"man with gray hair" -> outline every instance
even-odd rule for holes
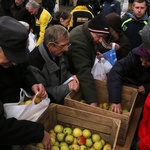
[[[30,14],[35,16],[36,20],[36,25],[34,31],[34,32],[37,36],[37,41],[36,46],[41,45],[39,44],[43,41],[44,37],[45,30],[49,24],[51,22],[52,18],[51,14],[45,9],[41,7],[39,3],[38,3],[33,0],[31,1],[30,1],[26,4],[26,8]]]
[[[65,51],[68,51],[68,48],[70,45],[68,37],[69,35],[68,31],[62,26],[60,25],[54,25],[46,29],[45,35],[44,37],[44,41],[29,54],[29,59],[30,65],[34,66],[33,69],[34,74],[38,81],[44,85],[49,97],[51,98],[51,102],[62,104],[63,104],[64,100],[64,98],[69,92],[73,91],[77,92],[79,88],[79,82],[76,76],[71,74],[68,70],[68,63],[66,58],[64,54]],[[69,82],[64,83],[67,79],[72,79],[68,81]]]

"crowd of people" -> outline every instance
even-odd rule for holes
[[[43,125],[38,123],[25,120],[18,120],[14,118],[6,119],[4,113],[3,104],[6,103],[18,102],[20,95],[20,88],[24,88],[29,93],[33,95],[39,92],[37,96],[43,99],[47,96],[51,99],[51,102],[63,105],[65,96],[72,91],[76,92],[80,89],[87,104],[97,107],[98,105],[97,93],[93,76],[91,71],[95,62],[95,58],[102,59],[103,53],[109,51],[115,42],[117,61],[110,71],[107,75],[107,82],[109,101],[112,104],[111,111],[118,113],[122,113],[121,99],[122,87],[125,84],[136,86],[139,93],[143,94],[147,98],[144,105],[144,112],[138,128],[137,142],[136,149],[145,150],[150,148],[149,144],[150,140],[149,130],[150,130],[148,117],[150,96],[148,96],[150,91],[150,34],[149,3],[145,0],[133,0],[131,10],[127,11],[123,17],[121,15],[121,9],[120,2],[116,0],[97,1],[87,0],[77,0],[77,6],[69,12],[65,10],[60,10],[54,13],[55,1],[51,1],[51,4],[44,0],[40,3],[33,0],[21,0],[9,1],[6,8],[6,0],[1,1],[4,12],[0,19],[0,91],[0,149],[11,150],[11,145],[23,145],[33,143],[42,142],[46,150],[49,150],[52,144],[50,138]],[[29,52],[28,48],[28,36],[30,32],[34,34],[36,38],[35,48]],[[63,1],[64,5],[69,5],[67,1]]]

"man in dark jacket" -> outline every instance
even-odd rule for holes
[[[11,145],[20,145],[29,144],[35,142],[43,142],[45,149],[49,150],[51,146],[51,143],[48,132],[44,131],[44,126],[40,124],[28,121],[23,120],[19,121],[14,118],[6,119],[4,116],[3,103],[10,102],[8,103],[14,102],[18,102],[20,97],[20,88],[23,88],[31,94],[39,92],[38,96],[42,99],[46,97],[45,89],[42,84],[36,84],[38,83],[34,78],[30,71],[30,67],[24,63],[28,60],[28,52],[26,48],[27,41],[28,37],[28,32],[26,28],[19,22],[15,19],[7,16],[2,16],[4,17],[0,17],[0,70],[0,140],[0,149],[5,150],[11,150]]]
[[[121,101],[122,86],[124,82],[127,83],[133,84],[137,86],[138,92],[142,93],[147,95],[147,94],[150,90],[150,46],[149,42],[150,32],[150,19],[148,25],[145,26],[142,31],[142,45],[132,50],[128,55],[128,56],[118,61],[111,70],[108,75],[107,85],[108,85],[109,102],[112,103],[112,111],[119,113],[123,112],[122,111],[121,104],[120,105]]]
[[[70,33],[70,38],[71,46],[70,45],[69,50],[66,54],[69,60],[71,68],[70,69],[72,73],[77,75],[78,78],[80,83],[80,87],[82,91],[84,98],[88,104],[95,106],[97,106],[97,94],[92,73],[91,72],[95,60],[96,54],[100,54],[95,48],[95,46],[101,42],[102,42],[103,38],[107,36],[109,34],[109,30],[108,23],[105,17],[100,14],[94,18],[88,22],[87,22],[82,25],[75,27]]]

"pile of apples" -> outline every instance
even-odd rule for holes
[[[111,105],[109,103],[105,102],[101,103],[98,105],[99,108],[107,110],[111,110]],[[122,110],[122,114],[128,114],[129,113],[128,109],[125,108]],[[81,103],[86,103],[85,100],[80,100]]]
[[[86,129],[81,130],[81,129],[77,127],[73,129],[69,127],[65,127],[59,124],[58,124],[54,126],[54,128],[49,131],[50,139],[51,137],[52,145],[51,150],[111,150],[112,148],[110,144],[109,143],[105,143],[105,141],[101,138],[99,134],[92,134],[90,130]],[[38,143],[37,142],[36,147],[40,148],[44,148],[45,147],[41,144],[43,143]]]

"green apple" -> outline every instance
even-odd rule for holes
[[[61,147],[65,145],[67,146],[69,145],[65,142],[60,142],[59,147]]]
[[[69,150],[69,149],[68,145],[64,145],[60,147],[60,150]]]
[[[72,134],[72,129],[70,127],[66,127],[63,129],[63,133],[66,134]]]
[[[73,144],[69,146],[69,149],[72,150],[80,150],[80,146],[77,144]]]
[[[64,141],[65,138],[65,134],[63,133],[57,133],[56,139],[57,137],[58,142],[60,142]]]
[[[56,138],[56,134],[52,128],[49,132],[50,137],[55,138]]]
[[[67,135],[65,138],[65,142],[68,144],[72,144],[74,140],[74,139],[73,135]]]
[[[38,143],[35,145],[37,148],[41,148],[44,149],[44,146],[42,142]]]
[[[88,147],[90,147],[94,144],[93,143],[91,138],[87,138],[86,141],[85,145]]]
[[[101,102],[98,106],[99,108],[103,108],[102,104]]]
[[[105,143],[104,139],[101,139],[100,141],[104,147]]]
[[[100,140],[100,135],[96,134],[92,134],[92,139],[93,143]]]
[[[77,144],[77,138],[74,137],[74,139],[73,143],[76,144]]]
[[[89,148],[87,149],[89,150],[96,150],[92,147],[91,147]]]
[[[73,135],[74,137],[78,137],[82,136],[82,130],[79,128],[77,127],[73,129]]]
[[[96,149],[94,150],[98,150],[102,149],[103,145],[100,141],[96,141],[93,145],[93,147]]]
[[[87,129],[84,129],[83,132],[83,136],[86,138],[90,138],[91,136],[91,131]]]
[[[112,150],[111,145],[109,144],[105,144],[103,148],[103,150]]]
[[[58,141],[55,141],[54,146],[60,147],[58,146],[60,145]]]
[[[51,150],[59,150],[59,147],[55,146],[53,146],[52,145]]]
[[[80,148],[80,150],[88,150],[88,147],[84,146],[86,145],[81,145]]]
[[[57,133],[62,133],[63,131],[63,126],[58,124],[54,126],[54,132]]]
[[[55,138],[51,137],[50,140],[51,138],[52,145],[54,145],[56,141]]]

